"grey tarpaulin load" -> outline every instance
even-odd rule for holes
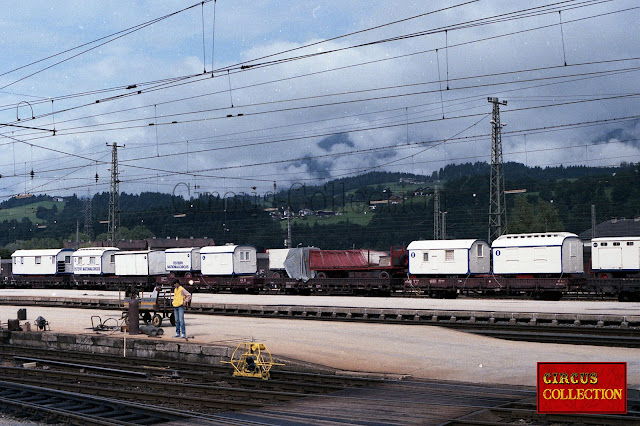
[[[288,250],[289,252],[284,262],[285,270],[290,278],[301,280],[306,283],[310,278],[315,278],[316,272],[309,269],[309,250],[319,250],[314,247],[299,247]]]

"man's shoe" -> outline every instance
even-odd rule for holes
[[[183,334],[179,336],[182,338],[186,338],[186,336],[187,335]]]
[[[180,334],[176,334],[172,337],[176,338],[181,337]]]

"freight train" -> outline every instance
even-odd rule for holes
[[[90,289],[119,289],[130,287],[149,289],[177,279],[195,291],[304,294],[423,295],[432,297],[453,298],[459,295],[524,295],[536,298],[557,299],[567,293],[592,296],[613,296],[622,301],[640,300],[640,237],[595,238],[586,246],[575,234],[563,232],[502,235],[491,244],[477,239],[412,241],[407,247],[393,247],[388,251],[360,250],[323,250],[313,247],[268,250],[262,254],[250,245],[231,245],[136,251],[126,251],[111,247],[73,249],[19,250],[14,252],[10,263],[3,263],[3,286],[40,288],[55,287]]]

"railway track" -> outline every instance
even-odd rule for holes
[[[60,422],[77,425],[85,425],[89,424],[104,425],[158,424],[178,420],[185,420],[190,417],[178,412],[138,403],[128,403],[121,401],[93,397],[85,394],[53,390],[49,388],[0,380],[0,408],[6,413],[19,416],[33,421]]]
[[[442,425],[495,424],[638,424],[640,420],[640,401],[635,394],[629,397],[629,414],[624,416],[553,416],[536,414],[535,389],[531,387],[404,380],[396,381],[324,374],[274,371],[269,381],[231,377],[225,366],[174,363],[149,359],[111,357],[92,354],[1,346],[2,365],[0,373],[9,387],[28,389],[35,395],[12,391],[17,395],[29,395],[24,398],[14,397],[16,407],[34,404],[28,408],[31,418],[42,421],[62,421],[73,424],[154,424],[168,421],[191,422],[202,424],[306,425],[311,424],[425,424]],[[117,413],[107,420],[99,418],[88,421],[82,410]],[[49,412],[53,408],[65,407],[65,412]],[[106,408],[99,411],[95,401]],[[5,393],[0,385],[0,397]]]

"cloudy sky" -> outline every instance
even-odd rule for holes
[[[15,2],[0,15],[0,199],[24,193],[85,194],[109,190],[111,144],[119,144],[120,191],[131,193],[146,191],[172,192],[179,183],[180,192],[262,193],[274,187],[285,188],[295,183],[318,184],[330,179],[381,170],[428,174],[449,163],[490,161],[491,96],[508,102],[501,107],[504,161],[518,161],[530,166],[611,165],[640,160],[639,103],[640,36],[636,30],[640,15],[640,5],[634,0],[501,1],[497,0],[396,1],[216,0],[202,4],[183,0]]]

